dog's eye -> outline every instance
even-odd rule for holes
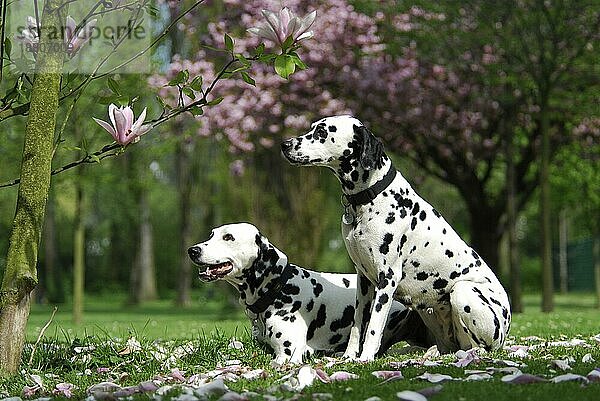
[[[228,234],[230,233],[223,235],[223,240],[226,241],[235,241],[235,239],[232,234]]]

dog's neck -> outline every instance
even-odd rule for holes
[[[344,168],[343,164],[334,170],[336,175],[342,186],[342,192],[346,195],[352,195],[365,190],[371,187],[384,178],[384,177],[389,170],[392,164],[391,160],[385,155],[383,155],[380,167],[368,170],[364,169],[356,159],[351,162],[352,168],[348,171],[344,171],[348,168]]]
[[[241,304],[246,306],[254,304],[267,294],[280,283],[284,270],[288,264],[287,256],[270,244],[266,256],[264,251],[253,263],[251,267],[243,271],[243,279],[235,284],[239,292],[239,300]]]

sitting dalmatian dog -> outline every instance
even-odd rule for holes
[[[324,166],[334,171],[342,186],[345,211],[342,218],[342,232],[347,250],[357,269],[359,287],[353,328],[345,354],[347,358],[367,361],[373,359],[379,349],[391,302],[395,298],[418,313],[434,336],[438,350],[443,353],[475,347],[494,350],[502,346],[508,333],[511,317],[507,294],[495,275],[478,254],[463,241],[436,209],[417,194],[403,176],[397,172],[384,152],[382,143],[356,118],[344,115],[324,118],[312,124],[311,129],[307,134],[284,141],[281,146],[284,156],[294,165]],[[370,313],[370,320],[363,318]]]
[[[239,292],[239,302],[244,306],[246,315],[253,321],[253,332],[259,341],[271,347],[275,355],[275,364],[301,363],[304,356],[309,355],[316,351],[329,352],[343,351],[346,347],[353,322],[356,287],[356,274],[320,273],[289,263],[286,255],[270,243],[251,223],[237,223],[214,228],[208,240],[190,247],[187,252],[194,263],[206,269],[200,272],[201,280],[208,282],[222,279],[234,286]],[[381,353],[398,341],[406,341],[413,345],[428,346],[434,343],[418,314],[411,311],[398,302],[389,302],[389,322],[383,328]]]

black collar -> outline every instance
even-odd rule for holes
[[[264,312],[274,301],[281,290],[292,276],[292,268],[289,263],[284,267],[278,281],[261,296],[251,305],[246,304],[246,308],[255,314],[259,314]]]
[[[355,207],[361,205],[367,204],[374,200],[374,199],[390,185],[395,178],[396,174],[396,170],[390,162],[390,167],[388,171],[383,178],[370,187],[362,191],[355,194],[344,195],[350,204]]]

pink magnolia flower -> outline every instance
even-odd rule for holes
[[[73,391],[75,387],[73,384],[64,382],[62,383],[58,383],[53,391],[54,396],[55,395],[60,395],[69,398],[73,396],[72,390]]]
[[[146,115],[146,107],[142,112],[136,121],[134,122],[134,116],[133,111],[130,106],[124,107],[118,107],[111,103],[108,108],[108,112],[111,124],[102,120],[93,118],[96,122],[112,135],[115,141],[121,145],[126,145],[132,142],[134,143],[138,141],[140,136],[146,133],[151,128],[150,124],[142,125]]]
[[[67,54],[72,58],[81,48],[81,47],[91,39],[93,31],[97,23],[97,19],[94,19],[87,22],[78,32],[76,31],[77,25],[75,21],[71,16],[67,16],[65,30],[65,43],[67,46]]]
[[[24,44],[29,48],[36,46],[39,42],[39,38],[37,26],[37,21],[33,16],[28,16],[26,22],[26,27],[17,35],[15,35],[15,40]]]
[[[286,39],[291,36],[293,39],[293,43],[313,37],[314,33],[308,29],[313,25],[316,15],[316,10],[309,13],[301,18],[294,15],[286,6],[277,13],[267,10],[262,10],[262,13],[268,23],[255,27],[249,28],[247,32],[272,41],[282,46]]]

